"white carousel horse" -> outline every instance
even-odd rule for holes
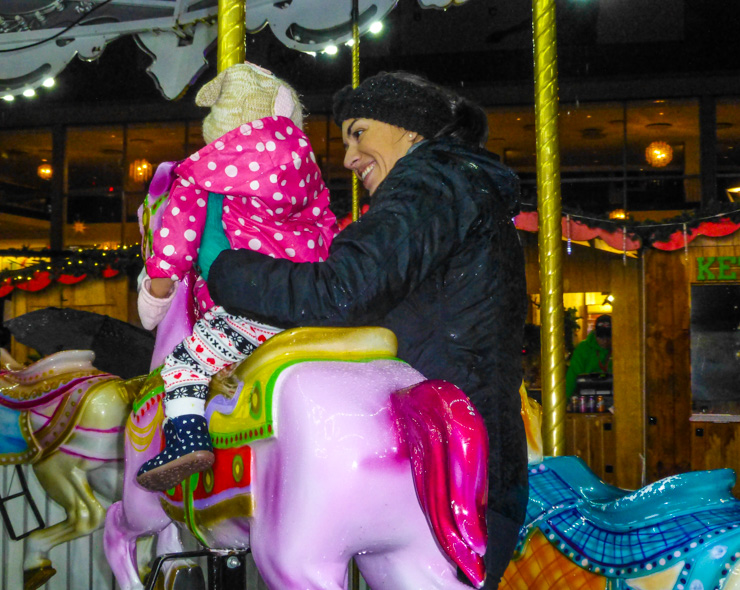
[[[121,497],[124,423],[130,411],[133,394],[139,390],[142,379],[123,380],[95,369],[92,364],[95,355],[90,351],[66,351],[51,355],[24,369],[10,358],[3,363],[17,369],[0,371],[0,466],[30,464],[39,482],[49,497],[66,510],[66,518],[53,526],[32,532],[24,541],[24,590],[32,590],[41,586],[56,573],[48,554],[53,547],[89,534],[103,526],[106,511],[95,493],[112,502]],[[180,548],[179,531],[173,526],[162,530],[157,540],[157,552],[168,553]],[[180,577],[193,575],[177,563]]]

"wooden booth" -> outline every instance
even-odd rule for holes
[[[578,307],[581,328],[575,340],[585,337],[584,321],[601,311],[598,300],[611,296],[614,396],[613,413],[567,413],[566,418],[566,453],[581,456],[604,481],[630,490],[667,476],[686,471],[730,467],[740,472],[740,230],[723,237],[698,236],[683,247],[669,251],[650,248],[626,254],[573,243],[570,255],[563,251],[563,290],[566,309],[589,293],[598,295],[593,306]],[[536,233],[521,232],[526,254],[528,291],[532,305],[530,321],[537,323],[537,299],[539,292],[539,271]]]
[[[600,478],[611,484],[631,489],[640,487],[642,477],[644,448],[643,344],[641,335],[642,323],[641,260],[633,254],[627,255],[586,245],[572,244],[570,255],[566,252],[567,246],[563,241],[563,289],[565,307],[577,307],[581,328],[575,339],[582,340],[588,331],[588,320],[606,311],[612,314],[614,390],[614,412],[592,413],[567,413],[566,418],[566,454],[581,456]],[[531,300],[529,322],[539,324],[537,304],[540,291],[537,237],[535,233],[519,232],[525,247],[527,288]],[[609,295],[611,300],[611,310],[606,310],[602,304]]]
[[[646,468],[649,481],[684,471],[730,467],[740,472],[740,231],[724,237],[698,237],[684,250],[669,252],[650,250],[645,252],[645,348]],[[740,487],[736,485],[734,491],[737,496]]]

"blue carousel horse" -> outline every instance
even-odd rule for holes
[[[740,502],[730,493],[736,479],[732,469],[690,472],[665,478],[636,491],[628,491],[604,483],[577,457],[541,457],[531,453],[529,469],[529,498],[526,521],[520,532],[517,549],[500,585],[500,589],[555,590],[736,590],[740,589]],[[527,430],[530,443],[539,444],[537,426],[530,423]]]

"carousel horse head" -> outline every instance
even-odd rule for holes
[[[93,351],[71,350],[50,355],[27,367],[0,371],[0,466],[30,465],[47,495],[66,511],[66,518],[50,527],[34,530],[24,535],[23,590],[33,590],[44,585],[56,572],[50,557],[50,551],[59,544],[73,541],[90,534],[103,526],[106,511],[96,494],[112,503],[120,497],[123,475],[122,465],[124,425],[135,395],[141,388],[143,378],[125,380],[95,369]],[[174,525],[162,529],[157,541],[157,553],[170,552],[179,546],[179,530]],[[167,569],[168,585],[179,578],[193,577],[194,566],[180,562]]]
[[[575,588],[654,590],[740,590],[740,502],[731,493],[736,478],[730,469],[691,472],[666,478],[635,491],[623,490],[603,482],[577,456],[543,457],[539,427],[540,412],[538,404],[523,397],[523,409],[530,453],[529,476],[529,499],[525,524],[520,531],[518,546],[499,586],[500,590],[518,589],[545,590]]]

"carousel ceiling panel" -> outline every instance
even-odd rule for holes
[[[37,89],[60,73],[75,56],[85,60],[94,60],[100,56],[108,43],[124,35],[135,35],[140,46],[153,60],[147,71],[166,98],[173,99],[180,95],[206,66],[205,53],[216,38],[217,0],[110,0],[88,1],[76,0],[32,1],[0,0],[0,95],[14,96]]]
[[[246,7],[246,27],[251,32],[256,32],[269,25],[276,37],[285,45],[296,50],[312,52],[321,51],[330,45],[338,45],[352,39],[352,0],[248,0]],[[397,0],[358,0],[358,23],[360,35],[366,33],[374,22],[381,20],[397,5]],[[468,0],[419,0],[419,4],[426,8],[444,8],[465,3]]]

